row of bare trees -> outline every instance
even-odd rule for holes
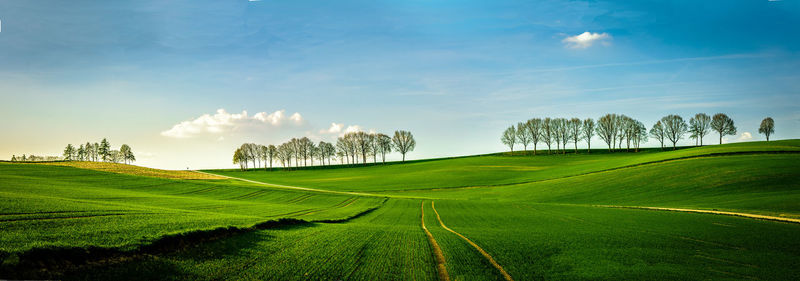
[[[539,143],[547,145],[549,155],[552,151],[552,146],[555,145],[556,153],[566,154],[567,145],[572,144],[576,154],[578,150],[577,146],[580,141],[586,141],[590,152],[592,139],[596,134],[608,144],[610,150],[621,148],[624,142],[627,150],[634,148],[637,152],[641,142],[647,141],[647,131],[642,123],[624,115],[608,114],[603,116],[596,122],[591,118],[582,120],[578,118],[534,118],[510,127],[506,129],[500,140],[509,147],[513,153],[513,148],[517,143],[522,144],[525,151],[529,145],[533,145],[533,154],[536,155],[537,147]]]
[[[733,120],[725,114],[719,113],[711,117],[704,113],[699,113],[690,118],[688,125],[680,115],[666,115],[653,125],[649,132],[643,123],[625,115],[615,114],[605,114],[595,122],[591,117],[583,120],[576,118],[534,118],[508,127],[501,136],[501,141],[510,148],[513,155],[515,145],[521,144],[526,152],[529,145],[533,144],[533,154],[536,155],[537,147],[539,143],[547,145],[549,155],[551,151],[551,145],[555,145],[556,152],[566,153],[566,146],[572,142],[576,154],[578,141],[586,141],[589,153],[591,149],[591,139],[595,134],[607,144],[609,150],[622,149],[624,145],[626,151],[633,150],[638,152],[641,143],[646,142],[650,136],[660,142],[662,150],[666,141],[671,142],[674,150],[677,142],[688,133],[690,138],[695,139],[696,145],[702,145],[703,138],[713,130],[719,134],[719,141],[721,145],[723,136],[736,134],[736,128]],[[762,122],[758,132],[765,134],[768,141],[770,135],[774,133],[774,120],[768,116]]]
[[[280,145],[261,145],[253,143],[245,143],[235,150],[233,157],[233,163],[238,164],[243,171],[251,167],[256,168],[264,167],[266,169],[271,169],[274,163],[278,163],[285,168],[307,166],[314,166],[315,159],[320,166],[331,165],[333,159],[339,159],[340,164],[368,164],[368,157],[372,157],[373,163],[377,163],[378,155],[385,164],[386,155],[394,151],[402,153],[403,162],[407,153],[414,150],[416,143],[413,136],[409,131],[396,130],[393,137],[380,133],[369,133],[361,131],[347,133],[337,139],[336,144],[323,141],[315,143],[306,137],[300,138],[294,138]]]

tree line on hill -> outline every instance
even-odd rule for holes
[[[690,138],[695,139],[696,145],[703,145],[703,138],[713,130],[719,134],[719,141],[721,145],[723,136],[736,134],[736,127],[733,120],[725,114],[721,113],[716,114],[712,117],[704,113],[699,113],[689,119],[688,123],[679,115],[667,115],[656,122],[648,131],[643,123],[625,115],[617,114],[605,114],[596,121],[591,118],[582,120],[578,118],[535,118],[510,126],[502,133],[501,138],[502,143],[508,146],[513,154],[515,145],[521,144],[526,152],[529,145],[533,144],[533,154],[536,155],[537,144],[546,144],[549,155],[552,151],[551,146],[555,145],[556,153],[566,154],[568,144],[573,143],[576,154],[578,150],[577,146],[579,141],[587,141],[587,152],[591,152],[591,140],[596,135],[607,144],[609,151],[621,150],[625,144],[625,150],[638,152],[641,143],[646,142],[650,136],[659,142],[663,151],[666,142],[671,142],[674,150],[678,141],[688,134]],[[759,133],[765,134],[768,142],[770,135],[774,133],[774,120],[770,117],[766,117],[761,123]]]
[[[27,156],[23,154],[20,158],[13,154],[11,161],[20,161],[24,162],[39,161],[57,161],[61,160],[72,161],[98,161],[129,164],[137,160],[130,146],[124,143],[118,150],[112,149],[109,141],[104,137],[100,143],[93,143],[89,142],[80,145],[76,148],[73,144],[68,144],[63,151],[62,156],[37,156],[31,155]]]
[[[367,164],[370,156],[375,164],[379,155],[383,163],[385,163],[386,155],[394,151],[401,153],[403,162],[407,153],[414,150],[417,142],[409,131],[397,130],[392,137],[382,133],[350,132],[338,138],[335,144],[323,141],[315,143],[306,137],[300,138],[294,138],[280,145],[261,145],[253,143],[245,143],[235,150],[233,157],[233,163],[239,165],[242,170],[247,170],[251,163],[253,168],[259,168],[263,165],[264,169],[271,169],[274,163],[278,163],[285,168],[313,165],[316,159],[321,166],[332,165],[333,160],[338,159],[341,165],[348,164]]]
[[[82,144],[77,148],[71,144],[67,145],[63,152],[64,160],[73,161],[98,161],[128,164],[136,160],[135,156],[132,151],[131,147],[126,144],[122,145],[119,150],[115,150],[111,149],[110,142],[104,137],[100,143],[93,143],[89,142]]]
[[[42,156],[32,155],[34,154],[29,155],[23,154],[22,156],[18,157],[16,155],[12,155],[11,161],[14,162],[32,162],[51,161],[55,161],[62,160],[62,158],[58,156]]]

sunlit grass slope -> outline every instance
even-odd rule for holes
[[[59,161],[55,162],[34,163],[38,165],[46,165],[65,166],[93,170],[115,173],[142,176],[176,179],[223,179],[225,178],[212,175],[190,171],[172,170],[165,170],[115,163],[82,161]]]
[[[800,238],[800,225],[727,216],[571,205],[538,204],[519,202],[498,202],[470,200],[435,200],[435,207],[448,227],[468,237],[487,251],[517,280],[797,280],[800,276]],[[483,261],[479,258],[465,259],[476,252],[456,236],[434,227],[434,235],[439,239],[446,257],[450,260],[449,272],[462,273],[462,280],[500,280],[499,275],[491,266],[481,265]]]
[[[280,218],[298,218],[308,220],[343,219],[380,204],[381,199],[274,189],[239,181],[223,180],[204,181],[200,180],[180,180],[128,175],[53,165],[19,164],[0,163],[0,252],[22,251],[35,247],[75,247],[92,246],[115,247],[135,247],[167,234],[226,226],[248,226],[258,222]]]
[[[538,156],[480,156],[417,162],[397,165],[381,165],[358,168],[282,171],[267,171],[253,170],[244,172],[236,170],[213,170],[207,171],[217,174],[244,178],[271,183],[345,191],[381,191],[503,185],[553,179],[648,163],[681,158],[723,154],[748,153],[800,152],[800,140],[787,140],[783,141],[740,143],[684,149],[673,151],[648,150],[648,152],[630,153],[605,153],[601,149],[589,154],[546,155],[546,151],[540,151]]]
[[[792,217],[800,217],[800,171],[797,166],[800,161],[800,154],[751,154],[693,158],[655,163],[608,171],[522,184],[479,188],[427,190],[395,193],[447,199],[466,199],[548,203],[599,205],[643,206],[685,208],[714,209]]]
[[[96,270],[79,272],[65,279],[92,280],[124,280],[134,276],[139,279],[156,280],[176,279],[181,280],[437,280],[430,247],[420,227],[420,206],[417,200],[393,200],[377,210],[346,224],[320,224],[289,229],[258,231],[207,244],[187,251]]]

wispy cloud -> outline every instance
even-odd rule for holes
[[[609,41],[612,37],[607,33],[594,33],[586,31],[586,32],[573,36],[568,36],[561,41],[565,44],[565,47],[575,49],[585,49],[593,45],[598,42],[604,45],[610,45]]]
[[[266,126],[277,127],[285,125],[292,125],[296,126],[303,125],[304,121],[302,116],[297,112],[287,117],[284,109],[270,113],[260,112],[250,117],[246,110],[239,113],[229,113],[224,109],[218,109],[215,114],[204,114],[196,118],[180,122],[169,129],[161,132],[162,136],[174,138],[189,138],[205,134],[219,135],[246,126]]]

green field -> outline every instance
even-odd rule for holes
[[[556,279],[581,280],[795,280],[800,279],[800,224],[722,215],[636,209],[619,207],[657,207],[725,211],[800,219],[800,140],[728,144],[667,151],[652,149],[636,153],[597,151],[552,156],[541,150],[537,156],[498,154],[361,167],[275,171],[210,170],[205,172],[242,179],[187,179],[162,177],[160,172],[125,174],[126,169],[98,170],[79,165],[66,166],[0,163],[0,278],[125,279],[401,280],[438,280],[444,270],[437,269],[436,250],[421,227],[422,218],[443,256],[446,275],[452,280],[504,280],[501,269],[515,280]],[[153,247],[164,241],[179,243],[181,247]],[[262,224],[283,218],[303,220],[284,223]]]

